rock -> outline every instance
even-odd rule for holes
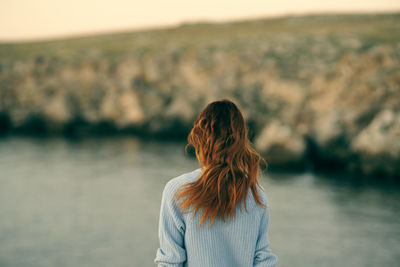
[[[66,105],[65,100],[65,96],[61,94],[56,96],[52,97],[48,104],[43,107],[43,115],[49,123],[48,124],[50,128],[51,129],[47,129],[51,132],[58,132],[62,129],[64,124],[69,121],[71,120],[71,113]]]
[[[255,142],[255,147],[265,158],[271,170],[283,167],[300,168],[303,166],[306,147],[303,137],[294,132],[292,128],[276,120],[265,126],[261,133],[257,138]]]
[[[209,102],[222,98],[230,98],[240,105],[249,128],[250,139],[255,140],[256,148],[265,156],[271,167],[300,168],[305,160],[312,160],[314,167],[324,166],[329,170],[358,170],[364,174],[396,176],[399,168],[398,123],[400,100],[400,45],[397,25],[400,21],[399,14],[374,16],[337,16],[347,27],[339,27],[329,19],[321,21],[313,17],[296,17],[289,28],[284,20],[261,20],[256,23],[250,21],[221,25],[194,25],[182,28],[128,33],[90,38],[90,47],[84,37],[65,41],[0,45],[0,133],[21,129],[28,135],[32,132],[71,133],[134,133],[144,137],[150,136],[175,137],[184,140],[196,116]],[[360,26],[368,28],[374,41],[359,33]],[[316,32],[313,22],[320,29]]]
[[[131,91],[125,92],[120,96],[119,108],[120,106],[121,114],[120,116],[117,120],[117,124],[121,127],[123,127],[129,125],[142,123],[145,119],[145,117],[142,108],[141,108],[139,100],[134,92],[135,91],[129,90]]]
[[[400,111],[385,109],[375,116],[371,123],[356,136],[351,144],[351,148],[360,158],[361,166],[360,164],[361,171],[365,174],[371,175],[376,174],[400,177]]]

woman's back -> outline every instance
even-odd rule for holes
[[[267,235],[269,220],[269,212],[255,202],[251,189],[248,193],[246,201],[247,213],[244,207],[243,201],[235,206],[235,216],[233,220],[224,222],[220,218],[216,218],[210,229],[209,224],[202,225],[199,229],[200,211],[193,218],[193,212],[187,213],[182,213],[173,197],[178,187],[195,180],[200,176],[202,169],[200,168],[170,180],[164,188],[160,213],[159,230],[160,247],[157,252],[154,262],[162,266],[218,267],[249,266],[275,266],[278,258],[268,248],[269,241]],[[267,199],[265,194],[259,186],[256,187],[262,202],[267,206]]]
[[[276,266],[277,258],[268,248],[269,241],[267,235],[269,220],[266,195],[258,181],[259,167],[260,161],[265,161],[259,153],[252,148],[248,135],[248,129],[243,116],[238,106],[233,102],[227,99],[209,103],[198,115],[188,136],[188,144],[194,147],[196,156],[201,168],[174,178],[168,182],[163,191],[159,225],[160,247],[157,251],[155,262],[161,266],[220,267],[226,267]]]

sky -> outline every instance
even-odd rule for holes
[[[288,15],[298,15],[322,12],[326,13],[347,12],[387,12],[400,11],[400,0],[337,0],[333,1],[297,0],[281,0],[277,1],[261,0],[200,0],[196,1],[188,0],[73,0],[0,0],[0,41],[20,41],[50,39],[99,33],[158,27],[165,27],[178,25],[187,22],[210,21],[220,22],[244,19]]]

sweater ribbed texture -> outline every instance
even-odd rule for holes
[[[247,267],[256,266],[275,267],[279,258],[268,248],[269,242],[267,233],[269,224],[269,211],[256,203],[250,188],[246,201],[247,213],[242,200],[240,211],[239,203],[236,207],[234,220],[223,222],[219,217],[215,218],[213,226],[209,228],[210,219],[198,229],[198,225],[201,215],[201,209],[192,219],[193,213],[181,213],[173,196],[177,188],[182,184],[196,180],[201,172],[201,167],[191,172],[186,173],[172,179],[166,184],[162,194],[159,222],[159,236],[160,246],[157,250],[154,261],[158,266],[195,267]],[[257,187],[262,202],[267,205],[267,198],[264,189]]]

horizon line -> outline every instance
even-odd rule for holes
[[[147,31],[154,31],[172,29],[178,28],[187,25],[192,25],[209,24],[213,25],[237,23],[264,20],[294,17],[306,17],[318,15],[329,15],[327,16],[342,15],[348,16],[355,15],[381,15],[400,14],[400,9],[396,10],[388,10],[384,9],[382,10],[371,11],[359,10],[352,10],[342,11],[344,10],[316,11],[290,12],[271,15],[263,15],[249,16],[219,20],[217,19],[207,19],[185,20],[178,22],[157,24],[135,27],[124,27],[113,29],[98,30],[76,33],[66,33],[59,35],[49,36],[29,37],[24,39],[24,37],[18,38],[0,38],[0,45],[11,44],[42,43],[40,42],[53,42],[83,38],[87,38],[99,36],[129,33],[137,33]]]

